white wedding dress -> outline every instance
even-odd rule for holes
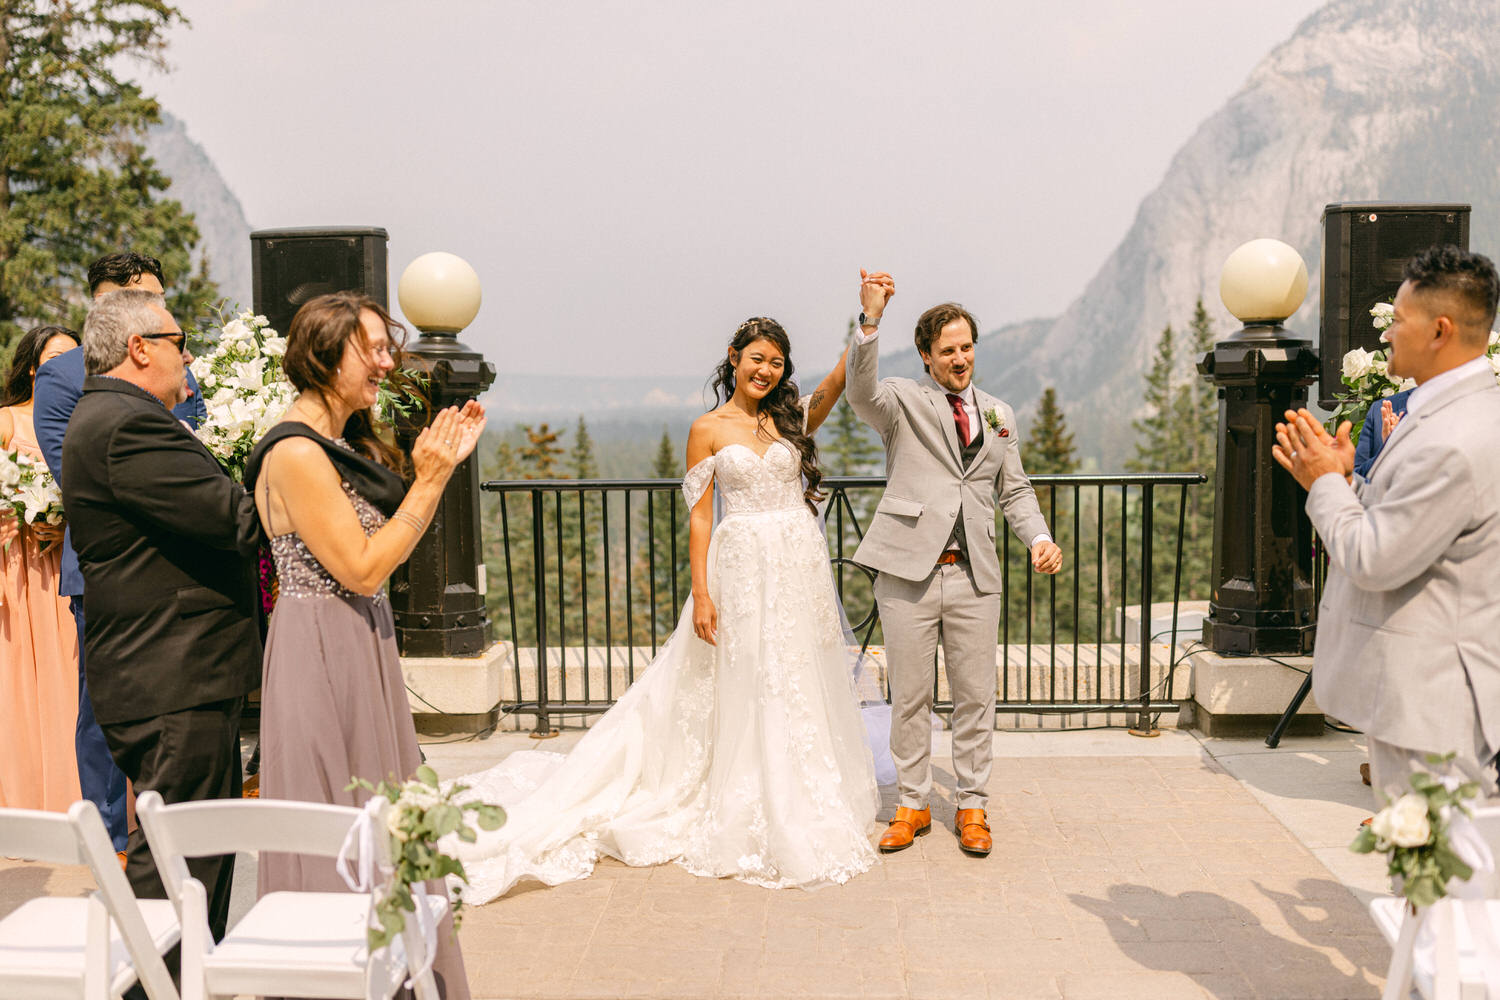
[[[853,685],[846,643],[822,531],[804,501],[798,458],[790,444],[777,442],[762,456],[744,445],[730,445],[690,469],[682,485],[690,509],[716,479],[725,514],[710,538],[707,583],[719,615],[716,647],[694,635],[690,598],[671,637],[617,704],[599,718],[569,754],[517,751],[488,771],[458,779],[474,797],[505,806],[507,823],[472,844],[454,844],[470,878],[465,900],[482,904],[528,877],[551,885],[588,876],[602,854],[638,867],[674,862],[696,875],[734,878],[771,888],[820,886],[845,882],[877,861],[870,839],[878,802],[873,762]]]

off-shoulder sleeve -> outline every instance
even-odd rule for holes
[[[691,468],[683,478],[682,489],[688,508],[694,507],[708,489],[712,481],[715,467],[714,456],[710,455],[702,460]]]

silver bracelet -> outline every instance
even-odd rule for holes
[[[419,534],[424,533],[426,526],[426,522],[410,512],[403,509],[398,509],[391,516],[392,520],[399,520],[407,524],[411,527]]]

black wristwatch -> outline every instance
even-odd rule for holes
[[[861,312],[858,318],[858,326],[863,327],[878,328],[880,321],[880,317],[870,318]]]

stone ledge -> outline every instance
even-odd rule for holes
[[[417,730],[424,735],[441,735],[458,732],[471,733],[492,731],[498,722],[501,697],[501,679],[512,661],[512,645],[508,642],[498,642],[476,657],[402,657],[401,662],[409,703]]]
[[[1297,692],[1313,662],[1311,656],[1230,656],[1201,648],[1186,655],[1191,667],[1191,698],[1194,704],[1194,727],[1210,736],[1243,736],[1268,734]],[[1317,735],[1323,731],[1323,714],[1310,693],[1287,730],[1287,735]]]

